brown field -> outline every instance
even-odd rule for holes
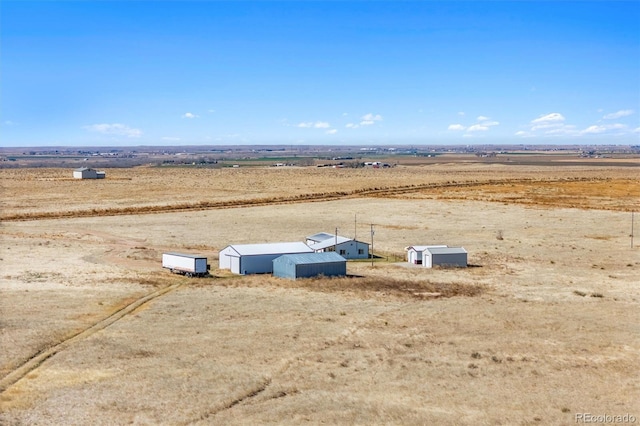
[[[0,424],[320,424],[574,424],[578,413],[633,415],[640,423],[640,253],[630,240],[632,211],[640,211],[639,168],[615,163],[534,165],[483,164],[453,162],[383,169],[277,168],[202,169],[145,167],[107,170],[106,180],[74,181],[68,169],[0,169],[3,198],[0,215]],[[375,262],[348,262],[348,278],[287,281],[268,276],[235,276],[217,269],[217,252],[230,243],[294,241],[319,231],[334,231],[369,242],[373,223]],[[461,269],[426,269],[402,263],[408,244],[464,245],[472,267]],[[213,270],[210,278],[188,279],[161,270],[161,252],[170,250],[208,255]]]

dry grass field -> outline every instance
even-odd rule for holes
[[[640,240],[631,248],[631,211],[640,211],[639,167],[609,165],[530,165],[449,163],[387,169],[273,168],[206,169],[160,168],[107,169],[107,180],[73,181],[69,169],[1,169],[2,201],[0,239],[0,425],[159,424],[477,424],[498,425],[575,424],[578,413],[640,416]],[[375,262],[349,262],[347,278],[290,281],[262,275],[238,276],[216,269],[218,251],[231,243],[295,241],[324,230],[369,241],[373,223]],[[428,269],[404,263],[404,247],[414,244],[459,244],[468,250],[471,267],[463,269]],[[161,270],[161,252],[171,250],[207,255],[212,266],[212,277],[191,280]]]

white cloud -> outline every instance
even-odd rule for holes
[[[376,114],[368,113],[361,117],[361,120],[359,124],[361,126],[369,126],[374,124],[379,121],[383,120],[382,116],[380,114]]]
[[[184,114],[183,113],[182,118],[193,119],[199,117],[199,116],[190,112],[188,112]]]
[[[530,134],[527,132],[523,131],[519,131],[514,134],[517,136],[527,136]]]
[[[361,117],[361,120],[366,121],[371,121],[373,122],[378,121],[382,121],[383,117],[379,114],[375,114],[369,113]]]
[[[603,125],[593,125],[589,127],[581,132],[583,134],[598,134],[606,132],[612,130],[623,130],[627,128],[627,126],[622,124],[616,123],[617,124]]]
[[[466,128],[466,127],[460,124],[452,124],[448,126],[448,130],[459,131],[465,130]]]
[[[329,134],[335,134],[339,131],[336,129],[331,129],[329,130],[328,130],[324,133]]]
[[[209,108],[208,113],[214,113],[217,111],[214,109],[210,109]]]
[[[543,115],[531,121],[531,124],[542,124],[551,123],[562,122],[566,119],[565,118],[562,114],[558,113],[552,113],[544,115]]]
[[[7,126],[11,126],[16,125],[16,123],[9,120],[7,120],[3,122],[3,125]]]
[[[490,130],[489,129],[489,127],[480,124],[476,124],[467,128],[467,132],[484,131]]]
[[[135,138],[139,137],[144,133],[139,129],[131,128],[123,124],[118,123],[108,124],[96,124],[83,127],[89,131],[110,135],[123,136]]]
[[[626,110],[620,110],[614,113],[610,113],[603,116],[603,119],[616,119],[634,114],[634,110],[630,109]]]
[[[329,128],[331,127],[329,123],[325,122],[318,121],[316,122],[302,122],[296,125],[296,127],[303,128]]]
[[[359,126],[358,124],[352,123],[348,123],[344,126],[347,128],[358,128]]]
[[[636,133],[640,133],[640,127],[638,127],[636,128],[631,132]]]
[[[458,113],[459,116],[464,116],[465,114],[466,113],[461,111],[459,112]]]
[[[467,127],[461,124],[452,124],[448,126],[448,130],[453,131],[466,131],[463,136],[470,136],[470,133],[487,131],[491,129],[489,128],[501,124],[497,121],[494,121],[486,116],[481,115],[476,118],[476,123]]]

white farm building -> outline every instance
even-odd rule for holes
[[[417,245],[415,246],[410,246],[406,248],[407,252],[407,262],[414,264],[423,264],[423,255],[424,251],[430,248],[446,248],[446,245]]]
[[[106,177],[106,173],[103,171],[98,171],[91,168],[84,167],[73,170],[73,177],[76,179],[102,179]]]
[[[325,233],[318,233],[306,238],[308,246],[317,253],[330,252],[335,252],[347,259],[365,259],[369,258],[369,244],[364,242],[342,236]]]
[[[229,245],[219,252],[219,269],[228,269],[234,273],[243,275],[248,274],[273,273],[273,260],[285,254],[314,253],[315,252],[304,243],[300,242],[284,242],[280,243],[246,244]]]

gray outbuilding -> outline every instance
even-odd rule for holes
[[[284,242],[280,243],[250,244],[229,245],[219,252],[219,269],[229,269],[234,273],[243,275],[248,274],[273,273],[273,260],[285,254],[313,253],[313,249],[301,242]]]
[[[346,276],[346,259],[335,252],[325,252],[323,253],[290,254],[281,256],[273,260],[273,275],[277,277],[292,279],[315,277],[320,275],[327,276]]]
[[[462,247],[432,247],[424,249],[422,263],[424,267],[430,268],[434,266],[453,267],[467,267],[467,251]]]

